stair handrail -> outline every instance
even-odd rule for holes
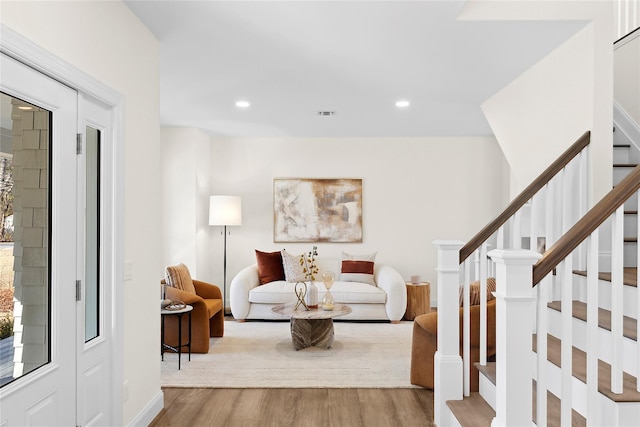
[[[459,259],[460,265],[497,231],[539,191],[547,185],[551,179],[567,166],[570,162],[590,144],[590,131],[587,131],[579,138],[528,186],[493,220],[482,229],[460,249]]]
[[[574,225],[565,233],[549,248],[545,252],[542,257],[533,267],[533,287],[537,284],[589,236],[608,218],[633,195],[640,189],[640,165],[638,165]]]

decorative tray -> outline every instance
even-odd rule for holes
[[[162,308],[163,310],[170,311],[176,311],[184,309],[186,306],[185,302],[179,301],[172,301],[172,302]]]

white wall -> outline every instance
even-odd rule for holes
[[[342,250],[357,253],[378,252],[377,260],[395,266],[406,280],[416,273],[435,284],[436,253],[431,241],[438,239],[468,239],[497,214],[506,204],[507,169],[504,158],[495,140],[487,138],[338,139],[211,139],[211,194],[241,195],[243,207],[243,226],[230,228],[231,234],[228,238],[228,283],[239,270],[255,262],[255,249],[266,251],[286,249],[296,253],[311,250],[312,243],[293,244],[273,243],[273,179],[285,177],[328,178],[363,178],[363,242],[356,244],[318,244],[320,257],[339,257]],[[223,239],[217,227],[210,232],[212,247],[205,257],[213,267],[212,276],[199,278],[222,284]],[[171,130],[163,130],[163,138],[166,142],[177,134]],[[195,212],[184,210],[185,221],[190,221]],[[437,298],[432,287],[432,299]]]
[[[465,5],[459,17],[471,20],[584,20],[587,26],[580,32],[483,104],[482,108],[513,170],[512,194],[516,194],[538,173],[585,131],[591,130],[591,160],[592,181],[590,186],[593,203],[597,201],[612,187],[612,131],[613,79],[613,2],[585,1],[499,1],[470,0]]]
[[[631,40],[625,43],[620,42],[621,45],[614,50],[614,99],[624,110],[635,123],[640,124],[640,34]]]
[[[201,130],[192,128],[166,128],[161,129],[161,151],[163,221],[162,228],[164,235],[162,240],[164,267],[180,263],[187,265],[193,278],[212,277],[213,265],[208,255],[210,248],[212,230],[208,225],[208,204],[211,193],[210,152],[210,137]],[[159,275],[165,274],[163,269]]]
[[[589,26],[554,51],[518,78],[482,104],[482,109],[502,148],[513,174],[512,188],[515,195],[530,183],[562,153],[586,131],[592,128],[593,103],[592,72],[593,55],[589,43],[594,33]]]
[[[3,24],[124,96],[125,100],[124,134],[125,140],[125,258],[132,266],[132,279],[125,282],[124,326],[124,378],[129,384],[129,396],[123,407],[123,420],[126,425],[142,411],[160,393],[160,361],[158,356],[159,318],[157,299],[159,294],[160,248],[160,206],[159,131],[159,45],[153,36],[139,21],[124,4],[118,1],[58,2],[3,2],[1,20]]]

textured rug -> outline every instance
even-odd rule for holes
[[[399,324],[377,323],[334,322],[335,339],[330,349],[312,347],[295,351],[292,344],[289,322],[244,322],[226,321],[225,326],[225,337],[212,339],[209,354],[192,354],[190,362],[186,354],[182,356],[181,370],[177,370],[177,355],[166,353],[162,368],[162,387],[253,388],[412,388],[410,381],[410,359],[413,322],[403,322]]]

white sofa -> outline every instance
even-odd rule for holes
[[[376,263],[374,273],[375,286],[365,283],[340,281],[340,260],[331,260],[318,258],[317,262],[320,273],[328,270],[336,272],[336,279],[331,289],[335,302],[347,304],[353,311],[349,314],[335,318],[346,320],[386,320],[397,324],[405,314],[407,298],[405,282],[397,270],[388,265]],[[297,302],[294,289],[296,284],[282,280],[259,285],[258,266],[254,264],[241,270],[233,279],[230,285],[230,305],[232,314],[236,320],[241,321],[249,319],[284,319],[281,315],[275,314],[270,309],[279,304]],[[319,291],[318,300],[322,301],[326,290],[322,281],[315,281]]]

